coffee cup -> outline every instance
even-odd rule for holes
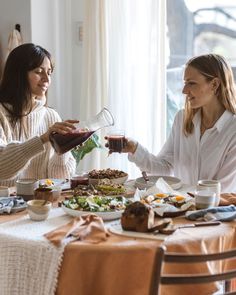
[[[9,197],[10,196],[10,192],[9,187],[5,186],[0,186],[0,197]]]
[[[34,194],[34,190],[39,187],[39,181],[36,179],[28,179],[24,178],[26,179],[18,179],[16,182],[16,189],[17,195],[22,196],[24,200],[29,200],[33,199]]]
[[[215,206],[218,206],[220,202],[221,186],[220,182],[217,180],[199,180],[197,184],[197,191],[204,190],[211,191],[209,192],[214,192],[216,194],[215,199]]]
[[[194,193],[195,199],[195,203],[196,209],[205,209],[216,206],[215,205],[215,201],[216,193],[208,190],[199,190]]]

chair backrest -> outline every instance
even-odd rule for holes
[[[211,282],[224,281],[228,281],[231,279],[236,278],[236,260],[234,269],[228,271],[224,271],[217,273],[209,274],[211,273],[205,274],[200,273],[192,274],[187,273],[183,274],[164,274],[161,272],[159,277],[157,281],[162,285],[197,284],[202,284]],[[160,266],[159,267],[160,261],[167,263],[189,264],[198,263],[206,263],[212,261],[223,261],[227,259],[232,259],[232,258],[236,259],[236,250],[227,251],[218,253],[210,254],[193,254],[173,253],[167,252],[165,246],[161,246],[157,254],[160,258],[160,260],[156,266],[157,271],[159,272]],[[235,292],[228,293],[223,294],[236,294]],[[158,286],[156,289],[156,294],[158,294]]]

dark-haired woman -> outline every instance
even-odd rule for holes
[[[75,129],[73,123],[79,122],[74,120],[68,120],[63,122],[56,111],[46,106],[46,93],[51,82],[51,75],[53,71],[53,67],[51,55],[48,51],[41,47],[30,43],[26,43],[17,47],[10,53],[6,62],[0,87],[0,185],[6,185],[10,186],[15,184],[16,179],[21,178],[35,178],[39,179],[52,178],[67,178],[75,171],[75,160],[70,152],[60,156],[55,153],[49,141],[49,134],[53,131],[63,134]]]

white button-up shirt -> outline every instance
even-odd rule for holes
[[[144,147],[139,144],[136,151],[133,155],[129,154],[129,160],[135,163],[141,170],[152,174],[161,175],[173,175],[181,179],[182,182],[191,185],[196,185],[199,179],[214,179],[220,181],[222,192],[236,192],[236,116],[229,111],[225,111],[212,128],[206,130],[201,138],[200,130],[201,122],[201,114],[198,110],[193,119],[194,129],[192,134],[185,136],[183,132],[183,118],[184,110],[180,110],[176,115],[170,136],[157,156],[150,153]]]

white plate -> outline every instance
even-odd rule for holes
[[[47,178],[52,181],[53,181],[54,185],[52,186],[59,187],[62,189],[60,190],[69,190],[71,188],[70,185],[70,180],[68,179],[61,179]],[[39,181],[40,184],[45,184],[45,181],[48,179],[42,179],[40,180]]]
[[[163,178],[165,182],[166,182],[173,188],[171,189],[177,190],[181,188],[182,184],[181,180],[175,177],[169,176],[148,176],[149,180],[148,182],[145,181],[143,177],[137,178],[134,185],[135,187],[143,190],[143,189],[152,187],[156,182],[159,178]]]
[[[25,202],[17,206],[15,205],[11,208],[11,212],[9,213],[15,213],[25,210],[27,207],[27,202]],[[17,198],[17,196],[13,196],[15,197],[9,197],[3,198],[5,197],[0,198],[0,202],[5,203],[7,203],[15,198]]]
[[[95,214],[100,217],[104,220],[112,220],[120,218],[123,212],[123,210],[119,211],[103,212],[96,212],[86,211],[82,211],[71,209],[66,207],[62,204],[61,208],[65,211],[64,212],[68,214],[69,215],[76,217],[83,216],[81,215]]]
[[[152,234],[154,233],[144,233],[132,231],[126,231],[122,229],[121,224],[113,224],[109,226],[109,231],[112,233],[122,236],[137,238],[153,239],[156,240],[165,240],[165,239],[167,236],[163,234],[158,233]]]

